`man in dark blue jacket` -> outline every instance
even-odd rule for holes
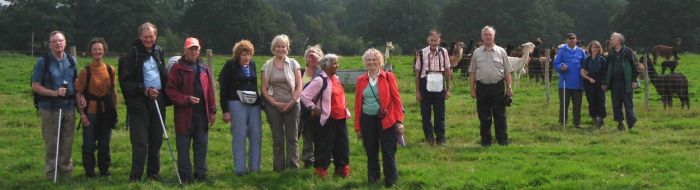
[[[568,114],[569,103],[573,100],[573,111],[574,127],[580,128],[580,116],[582,101],[582,82],[580,74],[581,64],[586,55],[583,49],[577,46],[577,36],[573,33],[569,33],[567,36],[567,43],[559,46],[557,53],[554,60],[554,66],[559,75],[559,91],[558,91],[560,103],[559,122],[562,127],[565,126]]]

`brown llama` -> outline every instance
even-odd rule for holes
[[[654,47],[653,46],[652,52],[653,60],[655,64],[659,56],[665,58],[665,61],[669,61],[672,55],[676,61],[677,60],[681,59],[678,57],[678,51],[680,47],[681,42],[681,38],[676,38],[676,42],[675,47],[668,46],[664,45],[658,45]]]
[[[653,64],[647,63],[648,69],[649,79],[654,86],[657,92],[661,97],[664,107],[672,107],[672,101],[674,94],[680,99],[681,103],[681,108],[686,107],[688,110],[690,106],[689,104],[688,81],[686,77],[682,74],[678,73],[674,73],[667,75],[659,75],[655,69]],[[648,54],[644,55],[646,56],[640,58],[640,62],[644,61],[644,59],[650,60]]]

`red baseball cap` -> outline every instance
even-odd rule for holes
[[[189,49],[189,48],[194,46],[201,47],[198,39],[196,38],[190,37],[185,40],[185,49]]]

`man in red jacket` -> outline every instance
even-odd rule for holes
[[[206,160],[208,137],[208,127],[212,125],[215,120],[216,110],[214,88],[212,81],[210,81],[209,70],[202,62],[200,58],[200,48],[199,41],[195,38],[186,38],[185,43],[184,55],[171,69],[166,88],[166,93],[173,103],[175,107],[175,115],[176,143],[178,155],[178,169],[182,178],[185,183],[192,183],[192,170],[189,153],[189,149],[193,140],[194,164],[194,179],[201,182],[205,180],[207,171]]]

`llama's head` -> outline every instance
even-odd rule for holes
[[[386,47],[388,50],[392,50],[396,47],[394,47],[392,42],[391,41],[387,41],[389,42],[386,42]]]
[[[521,45],[523,54],[527,53],[528,54],[532,52],[534,50],[535,46],[532,42],[527,42]]]

